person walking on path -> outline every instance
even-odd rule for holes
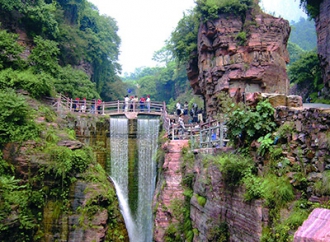
[[[188,103],[187,100],[184,104],[184,110],[183,114],[186,115],[188,115]]]
[[[185,130],[185,126],[183,117],[183,113],[182,115],[181,113],[178,119],[179,127],[180,127],[179,132],[180,138],[183,139],[184,137]]]

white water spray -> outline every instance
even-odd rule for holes
[[[157,148],[157,144],[159,125],[159,119],[137,119],[137,149],[138,153],[137,170],[138,177],[137,181],[138,193],[137,201],[133,201],[138,205],[133,217],[128,204],[132,202],[132,201],[128,201],[129,196],[128,195],[128,168],[129,164],[128,157],[128,122],[126,118],[122,117],[123,118],[110,118],[110,135],[111,157],[111,177],[116,187],[117,194],[130,239],[130,241],[139,242],[152,242],[153,234],[152,201],[155,188],[156,170],[156,163],[155,159]]]

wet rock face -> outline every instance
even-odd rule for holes
[[[320,5],[320,13],[315,19],[316,30],[317,34],[317,38],[318,54],[321,64],[323,71],[322,70],[323,81],[325,85],[325,90],[323,91],[326,91],[325,95],[328,96],[330,95],[330,64],[329,66],[330,58],[330,44],[329,40],[330,34],[330,10],[329,12],[330,6],[330,0],[323,0],[321,4]]]
[[[289,83],[286,71],[286,65],[289,61],[289,55],[286,47],[289,35],[291,30],[288,21],[265,14],[261,13],[256,13],[251,10],[246,13],[245,19],[229,14],[221,14],[218,19],[213,20],[201,25],[198,34],[198,50],[196,59],[191,60],[187,68],[188,77],[191,85],[195,93],[205,97],[207,112],[210,114],[214,113],[216,109],[214,102],[217,94],[221,91],[228,91],[233,97],[237,92],[251,93],[258,92],[288,94],[289,87]]]

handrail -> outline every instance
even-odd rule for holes
[[[129,103],[127,109],[124,101],[120,100],[107,102],[102,102],[95,100],[85,100],[87,99],[79,100],[74,100],[59,94],[57,98],[46,98],[51,101],[52,105],[56,110],[58,112],[65,111],[72,112],[76,112],[89,113],[97,115],[99,114],[103,115],[110,114],[116,114],[128,112],[151,113],[161,115],[166,107],[164,102],[155,101],[151,101],[149,107],[146,103],[142,104],[138,102],[136,103]]]

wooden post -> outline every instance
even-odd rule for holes
[[[118,99],[117,104],[117,113],[121,112],[120,111],[120,101]]]
[[[72,111],[72,106],[73,102],[71,97],[70,99],[70,106],[69,109],[71,113]]]
[[[106,114],[104,113],[105,105],[103,100],[102,105],[102,115]]]

